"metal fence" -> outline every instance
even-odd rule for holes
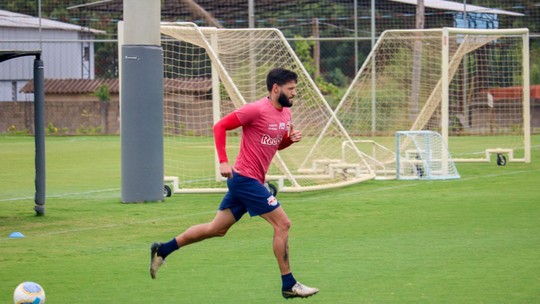
[[[311,64],[311,75],[337,87],[338,91],[328,92],[329,103],[335,104],[355,75],[381,33],[388,29],[400,29],[454,27],[483,28],[506,28],[527,27],[530,31],[531,84],[540,84],[540,1],[480,0],[473,3],[444,1],[431,1],[418,11],[417,1],[403,0],[324,0],[320,1],[306,0],[293,1],[273,0],[225,0],[221,1],[201,0],[164,0],[162,4],[162,21],[189,21],[199,25],[230,28],[269,27],[280,29],[304,62]],[[117,39],[117,22],[122,19],[123,0],[87,1],[46,1],[42,4],[20,0],[0,3],[0,49],[43,49],[45,65],[45,78],[86,79],[118,78]],[[21,90],[30,78],[31,68],[29,59],[18,59],[1,65],[0,71],[0,101],[24,101],[31,98]]]

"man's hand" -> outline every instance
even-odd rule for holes
[[[233,177],[232,170],[233,172],[232,168],[228,162],[222,162],[224,163],[220,163],[220,172],[222,177],[231,178]]]
[[[290,129],[289,136],[292,142],[297,143],[295,142],[299,142],[302,138],[302,132],[299,130],[295,130],[294,131],[293,126],[291,123]]]

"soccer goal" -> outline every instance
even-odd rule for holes
[[[440,134],[432,131],[398,131],[396,134],[396,179],[424,179],[428,180],[441,179],[452,179],[461,178],[447,148]]]
[[[438,132],[454,157],[454,161],[490,161],[492,153],[509,155],[509,161],[530,162],[530,139],[528,29],[490,30],[475,30],[444,28],[425,30],[386,30],[379,39],[334,112],[359,149],[368,155],[377,176],[386,176],[396,171],[395,133],[400,130],[420,131],[429,130]]]
[[[191,23],[163,23],[161,28],[165,67],[164,92],[164,124],[165,180],[172,184],[175,193],[197,192],[221,192],[226,190],[226,184],[219,173],[219,166],[214,146],[213,126],[220,118],[246,103],[252,102],[267,95],[266,74],[275,67],[289,68],[299,75],[295,105],[291,108],[294,128],[303,131],[303,139],[289,148],[278,152],[267,175],[267,181],[275,183],[280,191],[303,191],[343,186],[374,178],[374,173],[362,153],[355,145],[343,126],[327,103],[280,31],[276,29],[228,29],[199,27]],[[227,134],[227,150],[230,161],[234,161],[238,150],[241,131],[234,131]],[[340,147],[344,143],[349,145],[348,153],[343,154]]]

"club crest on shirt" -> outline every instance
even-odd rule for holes
[[[268,205],[272,206],[276,206],[278,204],[278,200],[272,195],[267,198]]]

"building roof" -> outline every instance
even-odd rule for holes
[[[43,29],[52,29],[70,31],[85,32],[89,32],[95,34],[104,34],[105,31],[98,30],[86,27],[48,19],[44,18],[41,18],[41,26],[40,24],[40,18],[28,15],[13,12],[4,10],[0,10],[0,27],[23,28],[37,28],[41,27]]]
[[[424,7],[430,8],[450,11],[474,13],[485,13],[501,15],[518,16],[524,16],[524,14],[499,9],[495,9],[481,6],[466,4],[452,1],[438,0],[424,0]],[[417,6],[418,0],[390,0],[390,1],[409,4]]]
[[[523,94],[523,86],[516,86],[512,87],[493,88],[481,91],[485,93],[491,94],[495,101],[499,100],[516,99],[522,98]],[[540,85],[530,85],[530,99],[540,99]]]
[[[102,85],[107,85],[111,94],[119,94],[119,80],[116,78],[112,79],[44,79],[44,90],[46,94],[93,94]],[[165,92],[170,93],[177,93],[181,92],[194,93],[205,93],[210,91],[212,86],[211,79],[202,77],[200,78],[172,79],[168,78],[164,79]],[[28,81],[20,90],[21,93],[34,93],[34,86],[33,81]]]

